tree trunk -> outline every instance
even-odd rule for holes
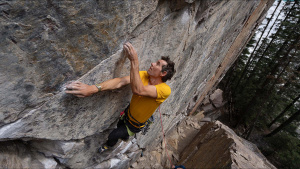
[[[256,98],[260,98],[259,97],[264,95],[267,90],[264,90],[266,85],[270,83],[270,78],[267,78],[267,76],[273,76],[276,74],[277,70],[280,66],[282,63],[279,61],[272,69],[270,73],[266,76],[261,76],[260,80],[260,81],[264,79],[261,79],[261,78],[265,78],[265,79],[261,86],[256,90],[254,95],[249,102],[243,109],[242,112],[243,112],[243,116],[240,118],[235,126],[236,127],[240,124],[241,120],[247,115],[250,109],[248,108],[251,107],[255,104],[256,100]],[[300,38],[300,37],[297,37],[297,38],[290,46],[286,53],[286,54],[280,59],[283,60],[287,59],[288,56],[291,51],[296,45],[298,42]],[[275,58],[277,58],[281,55],[281,51],[282,51],[286,44],[289,40],[286,40],[284,44],[281,47],[276,53]]]
[[[264,107],[264,102],[260,102],[258,107],[259,107],[261,108],[257,111],[255,119],[253,123],[249,129],[245,133],[247,141],[248,140],[252,132],[255,127],[258,120],[261,116],[263,107]],[[267,91],[266,94],[265,93],[262,97],[264,98],[261,100],[267,100],[272,92],[270,91],[274,90],[276,82],[279,80],[283,73],[286,69],[290,62],[290,58],[288,62],[285,66],[276,79],[272,85]]]
[[[273,24],[269,30],[266,36],[267,37],[268,37],[270,33],[274,26],[275,24],[276,26],[276,21],[277,21],[281,13],[285,7],[286,6],[286,2],[285,4],[280,11],[275,20]]]
[[[287,92],[288,88],[292,83],[293,79],[292,81],[292,77],[297,76],[297,72],[300,72],[300,66],[297,66],[299,67],[295,69],[297,70],[292,70],[294,71],[290,74],[289,74],[287,78],[286,77],[287,80],[283,86],[278,90],[276,94],[277,96],[281,96],[284,92]],[[268,109],[269,112],[273,112],[275,107],[275,105],[277,105],[279,101],[279,100],[280,99],[276,98],[273,100],[275,101],[269,102],[270,103],[266,106],[270,109]]]
[[[289,11],[285,18],[281,23],[277,31],[272,39],[264,51],[262,55],[261,55],[256,63],[255,67],[253,68],[249,74],[249,77],[247,79],[245,84],[247,84],[249,79],[251,79],[254,74],[254,70],[255,71],[258,64],[265,55],[266,51],[267,52],[271,45],[273,43],[281,29],[282,29],[283,24],[286,20],[291,14],[291,12],[295,6],[296,3],[295,2]]]
[[[300,93],[293,101],[293,102],[288,105],[274,120],[268,125],[269,128],[279,119],[286,113],[289,108],[293,106],[296,101],[300,98]]]
[[[247,108],[251,106],[252,106],[255,99],[256,98],[264,94],[266,90],[264,90],[266,85],[270,83],[271,79],[266,77],[269,76],[274,76],[276,74],[277,70],[280,66],[281,62],[279,61],[272,69],[270,73],[266,76],[262,76],[262,78],[265,78],[264,82],[262,84],[259,88],[260,89],[256,90],[255,94],[252,98],[248,105],[246,106],[244,110],[247,109],[246,114],[249,109]],[[299,40],[299,37],[289,48],[287,52],[281,60],[285,60],[288,56],[291,51],[295,46],[295,44],[297,44]],[[278,58],[281,54],[281,52],[288,42],[290,40],[286,40],[284,44],[282,46],[276,53],[275,58]],[[260,81],[264,79],[259,80]]]
[[[227,77],[228,76],[228,78],[226,80],[226,82],[224,86],[224,90],[227,91],[228,89],[229,84],[232,84],[233,81],[232,76],[233,78],[232,74],[236,71],[235,70],[237,64],[237,60],[233,65],[228,73]]]
[[[291,122],[295,120],[300,113],[300,110],[297,111],[297,112],[292,115],[289,119],[284,122],[278,127],[270,133],[267,135],[266,136],[266,137],[270,137],[274,135],[280,131],[286,126],[290,124]]]
[[[292,75],[288,76],[286,83],[277,91],[276,95],[281,96],[281,95],[285,90],[283,89],[287,89],[289,85],[290,87],[291,83],[291,79],[290,81],[291,76],[294,76],[295,74],[296,73],[292,73]],[[275,106],[278,102],[280,100],[276,98],[274,101],[270,102],[269,103],[267,107],[271,108],[267,110],[270,112],[272,112]]]

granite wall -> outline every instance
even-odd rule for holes
[[[11,145],[12,149],[1,149],[0,161],[1,167],[32,167],[41,165],[48,166],[64,166],[74,168],[99,167],[107,165],[113,168],[117,166],[125,168],[137,158],[142,148],[148,148],[155,145],[161,140],[160,133],[159,113],[155,113],[156,121],[146,135],[138,134],[135,139],[119,145],[116,150],[105,156],[97,154],[97,149],[106,139],[108,134],[116,125],[120,111],[124,109],[130,101],[131,93],[129,85],[119,90],[99,93],[87,98],[78,98],[64,93],[64,86],[68,81],[79,80],[88,84],[98,83],[111,78],[129,75],[129,63],[122,53],[122,44],[127,41],[131,42],[137,50],[140,63],[140,70],[147,70],[151,63],[163,56],[169,56],[176,64],[177,73],[168,83],[172,89],[172,95],[161,105],[164,127],[167,131],[195,110],[209,91],[215,86],[235,60],[242,49],[264,17],[266,12],[272,3],[272,0],[259,0],[243,1],[229,0],[225,1],[213,0],[115,0],[108,1],[100,0],[80,0],[75,1],[59,0],[5,0],[0,2],[0,59],[0,141],[5,145]],[[15,160],[25,158],[17,163],[8,160],[8,156],[13,156]],[[20,154],[18,149],[27,152],[28,158]],[[44,164],[35,159],[49,160]]]

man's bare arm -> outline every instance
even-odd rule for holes
[[[108,80],[99,84],[101,87],[101,91],[111,90],[118,89],[130,83],[130,76],[126,76],[121,78],[116,78]]]
[[[78,81],[76,81],[66,86],[67,90],[66,89],[66,93],[76,95],[74,96],[81,97],[86,97],[98,92],[98,88],[94,85],[88,85]],[[108,80],[99,84],[101,87],[101,91],[111,90],[118,89],[130,83],[130,77],[128,76],[127,76],[120,78],[116,78]]]
[[[133,93],[142,96],[149,96],[147,97],[157,98],[157,93],[156,88],[154,85],[150,85],[144,86],[140,77],[139,72],[139,66],[138,57],[136,52],[132,45],[130,43],[126,43],[124,46],[125,53],[128,58],[129,59],[131,64],[130,75],[130,80],[131,88]]]

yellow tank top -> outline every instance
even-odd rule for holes
[[[152,115],[160,104],[171,94],[171,88],[165,83],[160,83],[162,84],[155,85],[157,92],[157,98],[145,97],[147,96],[141,96],[133,94],[130,104],[130,108],[129,110],[133,118],[142,123],[146,122]],[[147,87],[149,80],[149,76],[147,72],[148,71],[141,71],[139,72],[143,85]],[[136,121],[134,120],[129,116],[130,121]]]

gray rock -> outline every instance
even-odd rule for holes
[[[220,122],[218,121],[216,122],[211,122],[207,123],[203,126],[200,131],[194,138],[192,142],[186,147],[179,161],[180,164],[185,165],[186,168],[192,168],[195,166],[200,166],[204,168],[266,168],[275,169],[276,167],[271,164],[263,155],[256,146],[256,145],[236,135],[235,132]]]
[[[53,140],[37,147],[46,154],[52,156],[58,156],[59,160],[65,165],[72,168],[83,168],[97,165],[109,160],[96,153],[98,147],[106,141],[108,133],[115,127],[119,114],[129,103],[131,96],[131,91],[129,86],[113,92],[103,92],[87,98],[78,98],[65,94],[63,89],[66,83],[71,80],[79,80],[88,84],[95,84],[111,78],[129,75],[129,62],[122,54],[122,44],[126,41],[130,41],[137,50],[140,63],[140,70],[147,70],[151,63],[163,56],[169,56],[176,64],[177,72],[169,84],[172,89],[172,94],[161,106],[162,119],[166,132],[173,127],[195,108],[206,94],[231,65],[253,32],[256,24],[260,22],[272,1],[194,1],[186,0],[170,1],[145,0],[139,1],[123,1],[119,0],[107,1],[102,0],[98,1],[60,1],[54,0],[44,1],[9,1],[3,0],[0,6],[0,34],[1,38],[0,47],[0,141],[19,139],[27,140]],[[159,122],[155,122],[146,136],[137,134],[137,145],[141,148],[154,146],[157,142],[161,128]],[[62,148],[61,144],[74,142],[79,143],[84,139],[84,144],[69,150]],[[56,147],[60,149],[59,153],[48,151],[49,147]],[[158,109],[154,115],[159,118]],[[124,165],[130,164],[125,161]]]
[[[246,18],[251,14],[250,7],[257,5],[256,1],[243,2],[231,1],[227,2],[221,1],[209,5],[211,11],[204,16],[202,12],[203,8],[199,2],[195,2],[193,11],[190,4],[173,13],[168,7],[173,3],[166,1],[155,8],[156,2],[152,4],[142,16],[139,12],[143,5],[148,5],[148,3],[136,2],[129,4],[115,1],[115,6],[105,6],[114,10],[109,12],[94,2],[87,1],[78,3],[54,2],[47,4],[31,2],[27,4],[15,2],[10,6],[18,12],[25,11],[26,15],[19,18],[18,23],[35,25],[40,26],[49,22],[53,31],[51,35],[54,40],[53,45],[60,45],[62,41],[68,43],[61,45],[61,49],[66,49],[65,44],[73,45],[72,41],[68,42],[68,38],[79,41],[85,32],[97,33],[95,23],[90,28],[88,23],[78,27],[73,27],[71,21],[79,24],[93,19],[100,20],[103,15],[114,16],[120,13],[134,9],[122,17],[130,15],[127,26],[131,28],[133,37],[131,41],[137,50],[141,62],[140,69],[145,71],[151,62],[162,56],[169,55],[176,63],[177,73],[174,78],[169,84],[173,90],[170,97],[162,106],[161,111],[165,114],[173,115],[186,105],[188,100],[193,96],[196,88],[208,79],[212,78],[213,74],[224,58],[227,51],[242,28]],[[2,116],[7,120],[15,112],[22,115],[7,121],[12,122],[0,128],[0,139],[15,139],[24,137],[57,140],[63,140],[80,139],[108,129],[112,122],[116,120],[120,111],[125,108],[130,99],[130,92],[127,88],[115,93],[104,92],[88,98],[77,98],[64,94],[64,91],[54,90],[55,95],[45,100],[39,104],[23,111],[14,111]],[[102,62],[78,80],[91,84],[112,78],[129,74],[129,65],[120,50],[110,57],[108,52]],[[29,5],[45,10],[48,5],[52,8],[40,12],[45,13],[46,23],[44,23],[43,15],[31,24],[30,18],[35,12],[26,13],[26,7]],[[38,54],[45,53],[44,50],[54,50],[55,52],[49,53],[52,59],[46,61],[52,64],[55,59],[56,63],[59,59],[55,57],[59,50],[50,46],[38,46],[39,42],[33,42],[37,47]],[[58,77],[55,69],[60,66],[55,66],[54,70],[43,73],[51,67],[45,67],[34,73]],[[5,93],[25,94],[16,87],[5,91]],[[44,88],[35,82],[44,80],[39,78],[32,83],[37,87],[27,87],[32,90]],[[166,128],[172,127],[172,118],[165,120]],[[88,48],[90,52],[94,51],[96,43],[89,42],[93,45]],[[16,57],[17,53],[13,50],[6,52]],[[30,97],[39,97],[42,95],[30,93]],[[56,80],[58,84],[63,85],[64,80]],[[5,102],[3,106],[9,107],[12,103]],[[145,138],[149,141],[143,140],[146,145],[153,139]],[[205,23],[199,22],[199,18],[206,19]],[[28,52],[32,47],[27,47],[24,54]],[[12,72],[5,75],[11,76],[17,73]],[[88,51],[84,56],[93,56]],[[65,39],[59,39],[60,35],[65,35]],[[74,57],[71,61],[75,62],[79,60]],[[78,51],[86,52],[79,47]],[[230,10],[236,8],[240,9],[237,11]],[[190,59],[183,59],[187,55]],[[40,63],[45,60],[41,57]],[[10,46],[15,47],[16,44],[11,44]],[[23,36],[29,36],[23,32]],[[198,91],[199,95],[204,91]],[[72,37],[70,32],[75,33]],[[103,1],[104,6],[108,4]],[[24,44],[30,43],[27,40]],[[126,29],[121,26],[121,30]],[[24,80],[25,76],[20,76]],[[53,84],[45,83],[49,86]],[[179,95],[182,97],[173,97]],[[147,19],[143,20],[147,15]]]
[[[0,167],[3,168],[54,168],[58,167],[58,165],[56,161],[52,158],[47,158],[40,153],[35,151],[31,150],[20,141],[10,141],[8,142],[2,142],[0,145]]]
[[[118,50],[126,39],[129,33],[133,31],[156,7],[158,1],[150,1],[146,0],[140,1],[92,1],[86,0],[75,2],[51,0],[52,1],[14,1],[1,1],[1,8],[2,13],[0,26],[1,38],[1,43],[0,58],[1,86],[0,105],[3,115],[0,120],[0,126],[14,122],[34,108],[38,107],[53,95],[59,93],[64,83],[69,80],[73,80],[83,75],[102,61],[108,58]],[[100,83],[100,78],[96,80]]]
[[[47,156],[53,156],[61,158],[71,158],[79,151],[84,148],[85,144],[83,140],[79,142],[71,141],[67,142],[65,141],[39,140],[32,140],[34,141],[30,141],[30,146],[36,149],[40,152],[41,152]]]
[[[213,111],[223,106],[225,102],[223,102],[223,95],[222,97],[223,91],[219,89],[218,89],[214,91],[213,92],[213,93],[206,98],[203,102],[203,104],[199,109],[203,110],[205,113]]]
[[[209,117],[206,117],[200,120],[202,122],[211,122],[213,120]]]
[[[217,89],[217,91],[216,89],[212,95],[210,95],[210,99],[212,102],[217,108],[222,106],[223,104],[223,95],[222,97],[223,91],[219,89]]]

